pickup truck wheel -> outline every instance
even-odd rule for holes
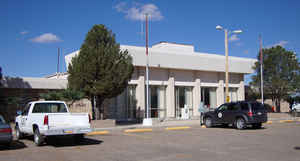
[[[19,127],[17,126],[15,127],[16,133],[16,139],[19,140],[23,138],[24,134],[21,132],[20,131]]]
[[[39,130],[37,127],[34,132],[34,142],[37,146],[41,146],[43,142],[44,139],[43,138],[40,134]]]
[[[239,118],[237,119],[235,124],[237,129],[240,130],[244,129],[246,127],[246,123],[244,119],[243,118]]]
[[[211,117],[206,117],[204,121],[205,126],[208,128],[212,127],[212,121]]]

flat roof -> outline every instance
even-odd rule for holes
[[[171,69],[191,70],[202,71],[221,72],[225,72],[225,56],[216,54],[204,53],[200,52],[196,52],[192,50],[191,45],[178,44],[174,43],[161,42],[160,46],[163,48],[152,47],[149,48],[149,67],[155,67]],[[234,73],[240,73],[249,74],[255,72],[252,68],[257,60],[255,59],[229,56],[229,72]],[[124,45],[120,45],[121,50],[128,50],[129,54],[133,57],[133,62],[134,66],[146,66],[146,60],[145,47]],[[78,50],[65,56],[66,65],[68,65],[73,57],[80,52]],[[153,46],[157,46],[157,44]],[[181,46],[185,46],[181,48]]]

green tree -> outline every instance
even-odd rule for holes
[[[263,56],[263,72],[264,90],[265,96],[271,98],[275,103],[277,112],[280,112],[280,101],[283,99],[287,99],[290,94],[296,91],[299,86],[300,80],[299,82],[300,68],[299,63],[295,53],[291,51],[286,50],[280,46],[270,48],[262,50]],[[253,68],[257,73],[252,77],[252,81],[250,84],[255,87],[260,88],[260,61],[257,61]],[[259,59],[259,53],[257,57]]]
[[[127,50],[123,51],[120,50],[120,45],[116,42],[114,34],[103,25],[95,25],[88,33],[86,37],[84,42],[81,47],[78,55],[72,58],[71,64],[69,65],[68,70],[69,75],[68,78],[69,87],[73,89],[81,90],[88,96],[91,101],[92,105],[98,109],[100,113],[100,119],[104,119],[104,109],[101,105],[106,98],[111,98],[116,96],[123,92],[127,86],[133,72],[134,68],[132,62],[132,57],[129,55]],[[93,109],[93,118],[96,119],[94,108]],[[95,99],[96,104],[93,103]]]
[[[53,91],[46,93],[40,94],[40,97],[46,100],[60,100],[65,101],[68,105],[69,107],[74,104],[74,102],[83,98],[84,98],[84,93],[73,89],[68,88],[63,90],[57,91]]]

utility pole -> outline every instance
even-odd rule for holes
[[[229,76],[228,71],[229,73],[228,68],[229,68],[228,65],[228,30],[226,29],[224,29],[225,35],[225,58],[226,56],[225,65],[225,80],[226,88],[225,90],[226,102],[229,102],[230,101],[229,92]]]
[[[148,14],[145,15],[146,17],[145,21],[146,25],[146,119],[143,120],[143,125],[146,126],[152,126],[152,119],[150,118],[149,109],[150,111],[149,104],[149,61],[148,44]]]
[[[57,73],[57,78],[59,78],[59,68],[60,54],[60,48],[58,46],[58,57],[57,68],[57,72],[56,75]]]
[[[259,35],[260,47],[260,64],[261,78],[261,103],[264,104],[264,99],[263,84],[263,60],[262,45],[262,40],[261,35]]]

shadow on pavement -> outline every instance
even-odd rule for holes
[[[118,119],[120,120],[116,120],[115,124],[118,125],[128,125],[141,124],[142,122],[142,120],[140,119],[126,119],[122,120]]]
[[[246,131],[251,130],[249,131],[254,130],[264,130],[268,128],[264,126],[263,126],[260,128],[255,128],[250,125],[251,126],[248,126],[244,129],[241,131]],[[235,127],[226,125],[216,125],[218,126],[214,126],[210,128],[217,128],[226,129],[230,129],[237,130]]]
[[[27,146],[22,142],[18,141],[14,141],[9,145],[11,146],[8,146],[0,145],[0,151],[12,150],[16,150],[26,148]]]
[[[298,146],[296,146],[295,148],[294,146],[294,150],[300,150],[300,147]]]
[[[63,136],[65,137],[55,137],[47,139],[44,146],[52,146],[57,148],[61,147],[76,146],[81,146],[94,145],[101,144],[103,141],[98,140],[90,138],[83,138],[79,141],[76,141],[73,137],[69,137]]]

